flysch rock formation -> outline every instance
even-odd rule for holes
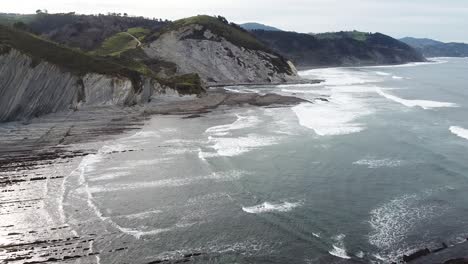
[[[172,62],[176,64],[178,69],[178,73],[183,74],[196,72],[207,85],[216,84],[259,83],[279,83],[299,80],[295,67],[290,63],[286,64],[287,69],[279,68],[274,62],[282,59],[277,55],[260,50],[253,50],[238,46],[230,42],[223,37],[213,34],[211,30],[197,24],[192,24],[162,34],[158,39],[154,41],[148,46],[144,48],[145,53],[150,57]]]
[[[153,94],[163,93],[167,90],[154,80],[147,78],[142,78],[142,83],[136,87],[129,78],[103,75],[94,73],[90,73],[80,77],[53,64],[43,61],[35,65],[32,58],[12,48],[9,52],[0,55],[0,122],[16,120],[27,119],[45,114],[89,106],[109,105],[128,106],[148,102]]]

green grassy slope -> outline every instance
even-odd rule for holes
[[[122,32],[114,35],[107,39],[102,43],[101,47],[96,50],[95,54],[102,56],[117,56],[121,53],[127,50],[136,48],[138,45],[138,41],[136,40],[130,35],[124,32]]]
[[[196,24],[200,25],[209,30],[216,35],[223,37],[227,40],[234,44],[248,49],[255,50],[260,50],[268,52],[272,52],[269,48],[259,41],[252,35],[250,33],[239,26],[233,23],[229,23],[226,21],[219,18],[205,15],[200,15],[192,17],[186,18],[175,21],[168,26],[164,28],[156,34],[162,34],[173,30],[177,30],[185,26]],[[186,38],[198,38],[201,36],[194,35],[193,36],[189,36]]]
[[[26,32],[17,30],[10,27],[0,25],[0,55],[9,51],[13,48],[33,58],[33,67],[43,61],[47,61],[75,74],[82,75],[89,73],[96,73],[117,76],[128,77],[138,88],[142,75],[154,78],[161,83],[173,88],[180,89],[182,93],[200,93],[203,89],[197,74],[191,75],[174,76],[166,79],[158,78],[155,75],[146,65],[127,56],[117,57],[103,57],[90,55],[81,51],[68,48]]]
[[[136,28],[131,28],[126,32],[121,32],[114,35],[104,40],[101,46],[92,53],[101,56],[120,56],[122,52],[129,50],[134,49],[139,47],[141,43],[150,32],[150,30],[140,27],[134,27]]]

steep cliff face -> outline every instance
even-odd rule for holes
[[[53,64],[43,61],[37,62],[30,57],[14,49],[10,49],[0,54],[0,121],[9,121],[29,118],[49,113],[94,105],[113,105],[128,106],[147,102],[153,94],[163,92],[162,87],[154,80],[143,78],[138,87],[128,78],[91,73],[81,76],[69,72]]]
[[[190,18],[193,22],[184,24],[162,33],[157,39],[143,49],[149,57],[175,63],[179,74],[198,73],[202,80],[209,84],[256,83],[273,83],[291,81],[298,78],[294,67],[281,56],[270,51],[260,43],[248,33],[231,25],[220,22],[215,18],[202,16]]]

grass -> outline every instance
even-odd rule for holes
[[[141,41],[143,41],[146,36],[150,33],[150,30],[145,28],[139,27],[133,27],[135,28],[130,28],[126,31],[130,34],[134,36],[140,40]]]
[[[156,34],[156,37],[170,31],[177,30],[183,27],[195,24],[202,25],[205,29],[209,29],[214,34],[224,38],[234,44],[248,49],[255,50],[260,50],[268,52],[272,51],[248,32],[235,24],[231,24],[224,22],[219,19],[215,17],[204,15],[196,16],[182,19],[175,21],[165,28]],[[198,38],[199,36],[195,35],[193,36],[189,36],[186,38]]]
[[[123,52],[127,50],[136,48],[138,45],[138,41],[136,40],[130,35],[124,32],[120,32],[108,38],[102,43],[101,47],[94,51],[93,53],[100,56],[118,56]]]
[[[314,35],[316,37],[320,39],[339,39],[350,38],[359,41],[363,41],[363,42],[367,40],[370,34],[365,32],[355,31],[342,31],[340,32],[334,32],[322,33]]]
[[[193,74],[189,74],[174,76],[169,78],[159,79],[159,82],[164,85],[171,87],[175,89],[181,94],[199,94],[203,92],[204,90],[203,86],[200,79],[199,75],[195,73],[191,73]]]
[[[123,53],[129,50],[135,49],[139,47],[140,43],[139,41],[143,41],[150,32],[150,30],[140,27],[134,27],[136,28],[131,28],[126,31],[128,32],[121,32],[114,35],[106,39],[101,45],[101,47],[90,53],[101,56],[119,56]]]
[[[0,44],[4,47],[13,48],[21,52],[30,56],[33,60],[33,67],[42,61],[47,61],[71,72],[78,75],[84,75],[88,73],[97,73],[116,76],[124,76],[135,82],[139,81],[140,75],[147,72],[142,72],[131,64],[127,65],[123,62],[92,56],[78,50],[74,50],[44,39],[29,33],[4,26],[0,26]]]

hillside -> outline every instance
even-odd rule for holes
[[[84,106],[105,105],[131,106],[148,102],[153,94],[163,93],[167,90],[175,90],[179,93],[198,94],[204,90],[197,74],[175,75],[164,78],[157,77],[151,69],[141,62],[121,56],[113,57],[106,57],[96,56],[46,40],[27,32],[4,26],[0,26],[0,121],[6,121],[30,118],[53,112],[79,108]]]
[[[150,58],[175,64],[179,75],[196,71],[207,84],[266,83],[279,83],[297,79],[296,71],[288,61],[261,42],[253,35],[234,23],[229,23],[224,17],[197,16],[175,21],[155,34],[147,38],[148,44],[143,46],[144,53]]]
[[[277,28],[259,23],[253,22],[248,22],[250,23],[244,23],[239,25],[246,30],[252,31],[253,30],[257,30],[274,31],[283,31]]]
[[[426,57],[468,57],[468,44],[464,43],[446,43],[430,39],[420,38],[415,38],[407,37],[400,40],[404,42],[418,50]]]
[[[96,49],[108,38],[118,33],[127,31],[132,28],[144,28],[153,31],[157,31],[169,23],[169,21],[163,21],[159,19],[150,19],[142,17],[133,17],[116,14],[105,15],[101,14],[97,15],[80,15],[72,13],[54,14],[47,14],[43,13],[31,15],[5,14],[0,14],[0,24],[12,25],[16,22],[23,22],[31,32],[53,41],[67,46],[81,49],[87,51]]]
[[[280,32],[257,30],[252,32],[256,37],[271,47],[276,51],[289,59],[299,67],[319,67],[342,66],[383,65],[425,61],[425,58],[418,52],[406,44],[390,37],[379,33],[370,34],[356,31],[348,32],[324,33],[315,35],[292,32]]]

